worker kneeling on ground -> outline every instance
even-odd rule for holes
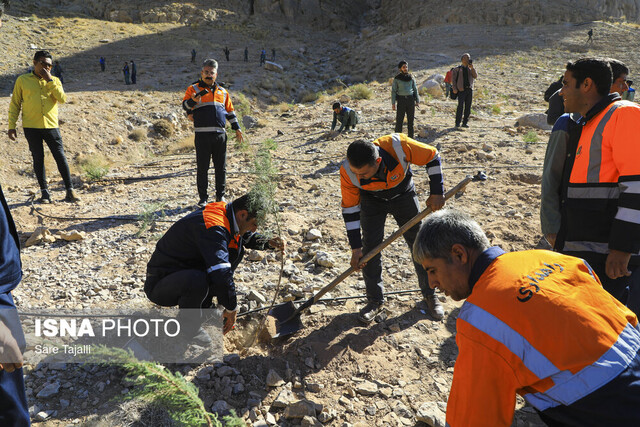
[[[225,308],[223,316],[225,334],[231,330],[236,320],[237,300],[233,275],[244,254],[244,248],[255,249],[273,248],[283,251],[285,244],[281,238],[277,237],[270,239],[256,232],[258,224],[264,216],[267,208],[259,194],[252,198],[253,192],[234,200],[232,203],[220,202],[209,203],[202,209],[195,211],[174,223],[158,242],[155,250],[147,266],[147,276],[144,288],[145,292],[151,301],[161,306],[179,306],[179,308],[211,308],[213,296]]]
[[[447,425],[453,427],[474,425],[511,426],[517,392],[535,409],[546,423],[555,426],[640,426],[640,333],[636,316],[604,290],[588,264],[581,259],[543,250],[506,253],[498,247],[492,247],[480,226],[467,215],[455,210],[442,210],[427,217],[414,243],[414,257],[428,271],[430,287],[438,288],[455,300],[466,299],[458,315],[456,340],[459,350],[447,407]]]

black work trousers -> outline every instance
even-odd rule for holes
[[[213,295],[210,291],[206,272],[194,269],[176,271],[159,279],[155,276],[151,275],[147,276],[147,282],[144,288],[151,289],[147,294],[148,298],[153,302],[161,306],[170,307],[177,306],[180,308],[207,308],[211,306]]]
[[[360,219],[363,236],[363,254],[366,254],[382,242],[384,235],[385,222],[388,214],[392,214],[399,228],[419,213],[419,202],[414,190],[403,194],[389,201],[377,198],[361,191],[361,215]],[[365,282],[368,301],[379,303],[384,302],[383,289],[381,253],[369,260],[362,270]],[[434,290],[429,287],[427,273],[419,263],[413,261],[420,288],[424,297],[433,295]],[[410,255],[412,252],[413,244],[421,224],[418,223],[406,232],[403,236],[409,247]]]
[[[399,133],[402,132],[404,118],[406,113],[407,121],[407,134],[409,137],[413,137],[414,133],[415,98],[412,96],[402,96],[398,95],[396,98],[397,102],[396,111],[396,119],[395,132]]]
[[[199,196],[201,200],[208,200],[208,173],[211,161],[213,160],[215,172],[215,178],[216,200],[220,200],[225,195],[226,181],[226,154],[227,138],[226,133],[204,132],[196,132],[195,135],[196,160],[197,164],[197,187]]]
[[[473,90],[470,88],[468,88],[463,91],[459,91],[457,95],[458,104],[456,112],[456,117],[455,122],[456,126],[460,126],[461,120],[463,124],[467,124],[470,114],[471,107],[473,95]]]
[[[48,189],[45,170],[43,140],[47,144],[52,154],[64,183],[66,190],[74,188],[71,181],[69,168],[64,151],[61,135],[58,128],[45,129],[31,128],[24,128],[25,138],[27,139],[30,151],[32,155],[34,170],[40,189]]]

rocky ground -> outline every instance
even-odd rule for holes
[[[470,184],[464,195],[447,203],[475,216],[494,243],[509,251],[542,247],[538,216],[540,176],[548,130],[515,125],[520,115],[545,111],[542,92],[560,75],[566,60],[593,54],[617,57],[637,69],[638,28],[634,25],[599,22],[581,26],[566,24],[529,27],[438,26],[379,36],[374,32],[340,33],[273,24],[273,29],[249,25],[234,27],[231,19],[198,28],[169,24],[124,24],[79,17],[48,18],[17,8],[4,21],[0,43],[9,53],[0,66],[4,92],[0,105],[8,106],[11,81],[27,66],[34,47],[50,47],[62,62],[69,102],[60,108],[61,130],[81,200],[79,204],[63,203],[63,188],[51,157],[46,162],[55,204],[31,206],[37,188],[25,140],[3,142],[0,179],[24,244],[40,226],[43,240],[22,250],[24,279],[13,295],[20,311],[59,308],[151,307],[142,291],[146,264],[156,242],[170,224],[192,210],[197,200],[191,126],[178,107],[186,85],[195,80],[198,67],[189,63],[189,51],[195,45],[200,55],[211,54],[221,60],[219,80],[226,82],[248,125],[245,147],[230,141],[228,153],[229,200],[251,188],[254,152],[268,140],[279,172],[277,200],[280,207],[281,232],[287,240],[282,298],[307,298],[348,268],[350,254],[340,210],[339,169],[347,145],[356,138],[375,138],[393,131],[389,80],[399,59],[406,58],[419,83],[454,66],[462,51],[470,51],[479,74],[469,129],[453,129],[454,101],[426,94],[416,117],[419,140],[441,147],[447,188],[480,169],[488,174],[487,181]],[[248,346],[260,316],[245,316],[224,341],[226,357],[217,364],[174,366],[198,387],[206,406],[216,412],[232,408],[252,425],[412,425],[421,422],[442,426],[456,356],[455,321],[460,304],[441,297],[446,309],[446,319],[437,323],[424,313],[416,293],[390,295],[385,315],[366,328],[354,316],[363,300],[357,298],[316,304],[303,316],[304,328],[294,337]],[[113,400],[132,391],[119,369],[87,365],[39,363],[31,348],[25,370],[28,396],[34,423],[45,426],[90,425],[168,425],[166,414],[156,408]],[[255,253],[235,271],[242,310],[253,308],[273,299],[281,263],[269,253]],[[384,251],[384,279],[387,292],[418,288],[405,242],[397,241]],[[361,112],[362,122],[356,131],[330,138],[331,102],[340,98]],[[283,74],[258,68],[256,51],[276,44]],[[354,297],[364,294],[362,276],[355,274],[343,282],[326,297]],[[117,64],[134,58],[139,66],[138,86],[124,86]],[[519,399],[514,426],[540,426],[539,418]],[[366,85],[371,98],[336,81],[349,82],[378,75]],[[426,200],[427,178],[423,169],[414,171],[420,199]],[[587,27],[595,27],[596,41],[585,46]],[[252,52],[250,64],[241,61],[241,51],[248,44]],[[97,57],[106,56],[109,71],[100,74]],[[222,50],[227,43],[233,54],[230,62],[223,61]],[[80,240],[66,241],[62,235],[74,231]],[[390,235],[397,227],[389,220],[385,231]],[[0,120],[6,129],[6,113]]]

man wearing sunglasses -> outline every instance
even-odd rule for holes
[[[47,144],[55,160],[66,189],[66,196],[64,200],[68,202],[76,202],[80,200],[74,192],[68,164],[65,155],[58,123],[58,104],[66,102],[66,97],[60,80],[51,74],[51,70],[53,63],[51,54],[46,51],[37,51],[34,56],[32,72],[19,76],[15,84],[9,109],[8,138],[15,142],[17,136],[16,125],[20,111],[22,111],[22,123],[24,131],[33,159],[34,171],[41,189],[40,203],[52,203],[45,173],[43,141]]]

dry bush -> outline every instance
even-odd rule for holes
[[[173,124],[169,120],[163,119],[159,119],[153,123],[153,128],[156,133],[164,137],[169,137],[173,135],[175,129]]]
[[[141,141],[146,140],[147,136],[147,130],[144,128],[140,127],[132,130],[128,137],[133,140],[137,142]]]
[[[194,150],[194,136],[192,135],[181,140],[170,144],[167,146],[166,151],[169,154],[176,154],[189,152]]]

